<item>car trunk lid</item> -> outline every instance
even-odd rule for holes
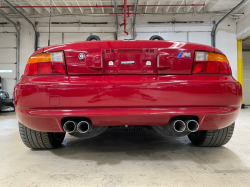
[[[195,50],[199,50],[214,51],[214,48],[208,46],[196,44],[181,42],[159,41],[93,41],[89,42],[82,42],[70,44],[66,44],[63,48],[65,54],[65,58],[67,66],[68,75],[81,75],[98,74],[107,75],[111,74],[115,75],[124,74],[122,75],[131,74],[164,74],[168,75],[177,74],[191,74],[192,72],[193,59]]]

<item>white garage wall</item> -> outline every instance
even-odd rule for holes
[[[1,34],[0,32],[0,67],[1,85],[2,89],[6,91],[12,96],[13,92],[13,89],[16,83],[16,67],[17,69],[16,60],[16,33],[12,32],[10,33],[6,33],[2,32]]]
[[[137,33],[136,39],[139,40],[149,40],[150,37],[154,35],[159,35],[165,39],[165,40],[174,41],[182,41],[187,42],[188,38],[188,33],[186,32],[177,32],[179,33],[172,32],[162,33],[164,32],[159,32],[157,33]]]
[[[63,42],[62,39],[62,33],[51,33],[50,36],[50,44],[52,45],[59,44]],[[43,47],[48,46],[48,33],[40,33],[39,37],[38,46],[39,48]]]
[[[88,33],[64,33],[64,43],[75,42],[76,42],[82,39],[82,40],[86,40],[87,37],[91,35]]]
[[[212,20],[219,20],[221,16],[190,16],[176,15],[174,19],[184,21],[190,20],[195,21],[205,21],[205,24],[177,24],[157,25],[149,25],[147,21],[170,21],[174,18],[170,16],[150,16],[152,17],[137,16],[136,26],[137,40],[148,40],[153,35],[158,34],[167,40],[186,41],[204,44],[211,45],[211,37],[210,33],[212,29]],[[65,43],[79,41],[84,41],[89,35],[94,34],[100,36],[101,40],[113,40],[115,31],[115,21],[114,16],[102,17],[97,17],[93,18],[85,16],[71,17],[58,17],[60,16],[51,18],[53,22],[75,22],[76,19],[80,21],[108,21],[107,25],[100,26],[96,25],[86,25],[82,26],[76,25],[52,25],[51,30],[51,44]],[[236,29],[236,24],[232,19],[228,18],[218,27],[216,41],[216,47],[223,51],[227,56],[232,67],[233,75],[237,80],[237,62]],[[19,21],[21,26],[21,31],[20,76],[23,73],[27,60],[34,51],[34,33],[32,27],[27,22],[20,18],[12,20]],[[47,46],[48,40],[48,18],[30,18],[32,22],[38,22],[37,29],[40,34],[39,41],[39,47]],[[128,36],[123,33],[123,27],[119,28],[118,39],[131,38],[131,19],[128,19],[127,30],[130,34]],[[0,27],[0,32],[3,32],[13,30],[13,28],[7,27]],[[119,17],[119,23],[122,23],[122,17]],[[9,54],[6,51],[4,55]]]
[[[235,79],[237,79],[237,48],[236,29],[236,25],[234,21],[229,21],[227,18],[227,21],[221,23],[221,24],[217,31],[216,38],[216,47],[225,53],[225,54],[229,60],[232,69],[232,73]]]
[[[170,32],[162,33],[164,32],[160,32],[156,33],[137,33],[137,35],[136,39],[139,40],[148,40],[151,36],[155,35],[159,35],[165,39],[165,40],[174,41],[182,41],[187,42],[198,43],[206,45],[211,45],[211,33],[209,32]]]
[[[191,32],[187,33],[189,34],[188,40],[189,42],[198,43],[206,45],[211,45],[211,32]]]

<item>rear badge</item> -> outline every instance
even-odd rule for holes
[[[121,61],[121,64],[124,65],[135,64],[135,61]]]
[[[85,58],[85,54],[84,53],[80,53],[78,56],[79,59],[82,60]]]
[[[190,58],[191,57],[191,53],[189,52],[180,52],[177,57],[178,58]]]

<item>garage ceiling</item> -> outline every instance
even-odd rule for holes
[[[145,13],[189,13],[193,12],[197,13],[218,12],[228,11],[238,4],[242,0],[159,0],[161,1],[153,0],[139,0],[138,11],[136,12]],[[114,12],[113,4],[114,6],[114,0],[53,0],[52,3],[53,9],[53,13],[60,14],[107,14]],[[19,8],[20,11],[27,14],[48,14],[50,10],[49,6],[50,4],[50,0],[11,0],[10,3]],[[0,5],[1,10],[7,13],[14,13],[8,6],[1,2]],[[123,11],[124,0],[117,0],[118,6],[118,13]],[[135,4],[135,0],[126,0],[129,7],[130,12],[132,12]],[[249,4],[249,2],[246,3]]]

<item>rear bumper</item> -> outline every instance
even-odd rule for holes
[[[166,125],[171,118],[175,116],[188,115],[198,116],[200,125],[199,130],[206,130],[219,129],[227,126],[233,123],[237,117],[241,104],[241,96],[242,94],[241,85],[230,76],[214,75],[120,75],[118,76],[81,76],[63,77],[59,76],[51,77],[23,77],[19,83],[15,88],[15,103],[17,115],[21,123],[30,128],[38,131],[53,132],[63,132],[61,121],[64,117],[86,117],[90,119],[94,126],[138,125]]]

